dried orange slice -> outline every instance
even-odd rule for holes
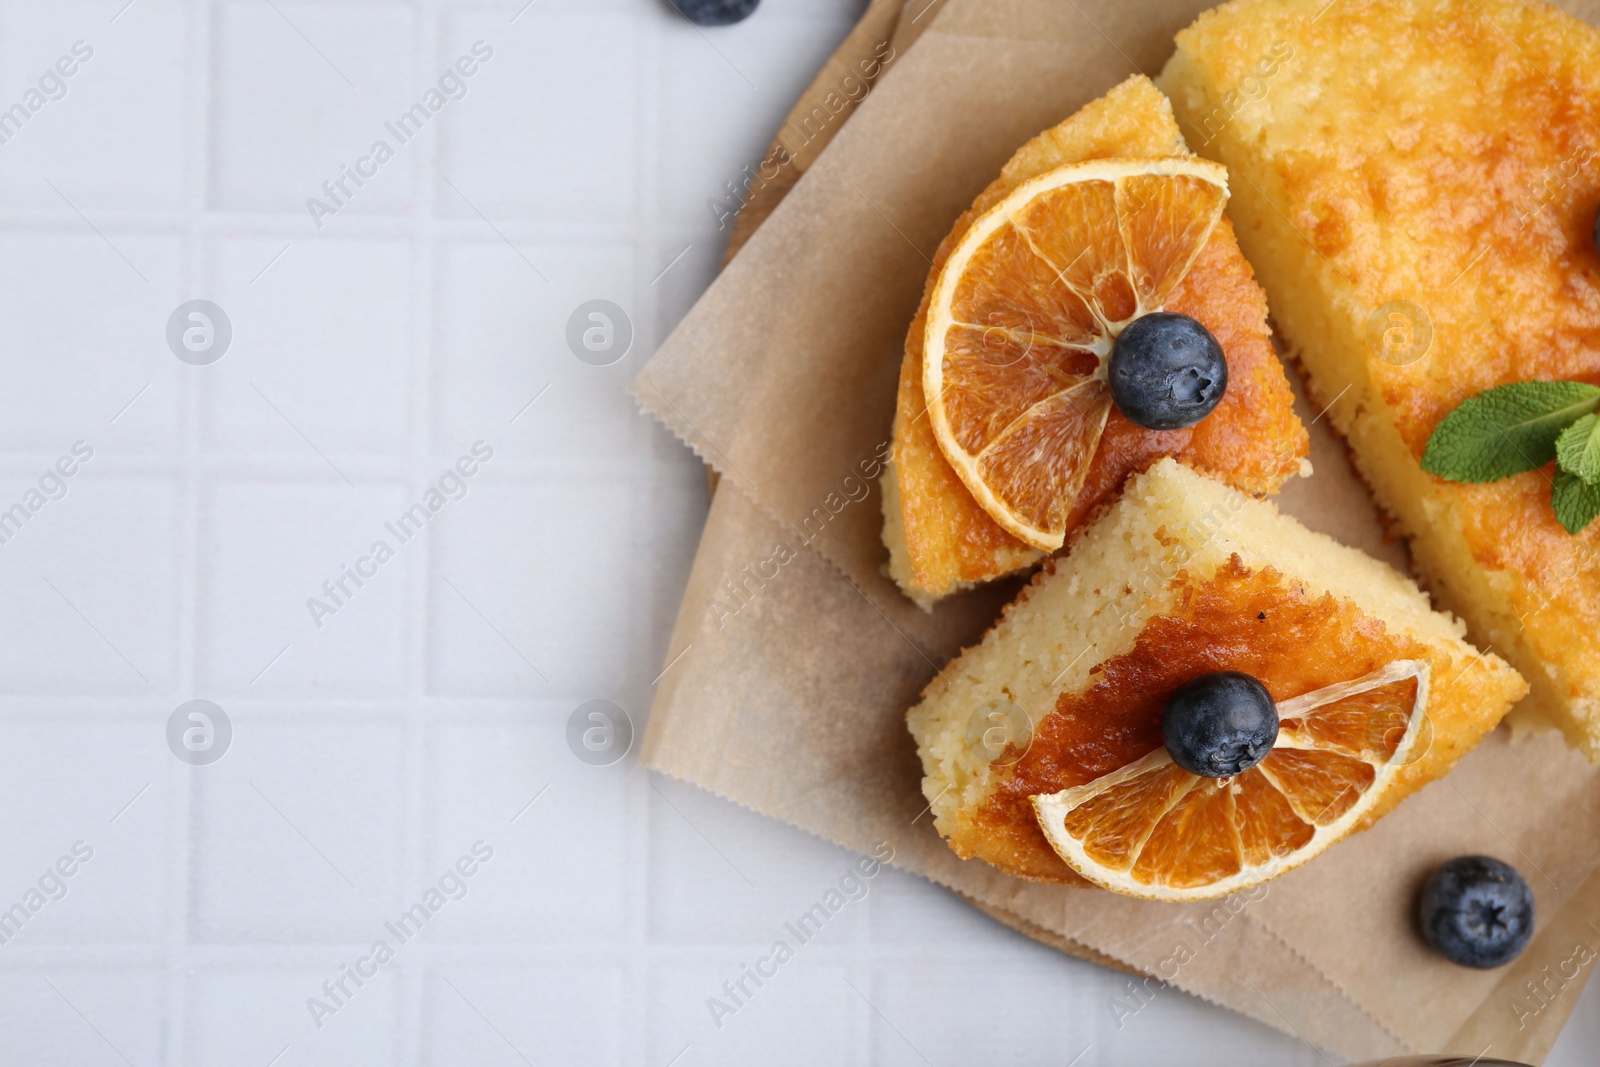
[[[1280,733],[1274,748],[1259,763],[1239,775],[1221,779],[1201,778],[1176,766],[1163,748],[1083,785],[1031,798],[1040,827],[1060,857],[1083,877],[1117,893],[1165,901],[1203,900],[1249,888],[1309,861],[1356,827],[1381,799],[1397,773],[1425,750],[1429,668],[1421,660],[1398,660],[1362,678],[1334,684],[1279,703]]]
[[[1063,545],[1067,518],[1082,488],[1110,410],[1105,370],[1114,338],[1136,317],[1160,309],[1211,234],[1228,196],[1225,168],[1191,156],[1148,159],[1101,159],[1061,166],[1023,184],[972,223],[944,265],[931,296],[924,340],[923,384],[932,428],[942,452],[980,505],[1007,531],[1038,548],[1049,552]]]

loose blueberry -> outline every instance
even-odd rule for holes
[[[1280,731],[1277,709],[1267,689],[1256,679],[1244,673],[1228,671],[1202,675],[1181,685],[1167,698],[1162,717],[1162,727],[1167,751],[1175,764],[1197,775],[1214,779],[1238,775],[1260,761],[1272,748]]]
[[[1154,312],[1135,319],[1115,338],[1108,365],[1110,394],[1117,407],[1128,420],[1146,429],[1164,430],[1192,426],[1211,412],[1221,400],[1227,387],[1228,368],[1221,346],[1204,326],[1191,317],[1171,312]]]
[[[1420,906],[1420,920],[1424,938],[1440,953],[1457,964],[1485,970],[1501,966],[1521,955],[1533,935],[1535,917],[1533,896],[1527,882],[1513,867],[1488,856],[1464,856],[1446,862],[1430,877],[1423,890]]]
[[[700,26],[720,26],[729,25],[742,21],[753,13],[761,0],[667,0],[671,5],[692,22]]]

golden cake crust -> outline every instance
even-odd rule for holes
[[[1189,155],[1167,103],[1149,80],[1137,75],[1023,147],[955,225],[935,255],[921,304],[908,330],[898,390],[890,470],[885,484],[886,540],[891,550],[891,574],[902,587],[926,600],[1017,570],[1039,560],[1043,554],[1002,529],[977,503],[944,458],[928,421],[922,383],[922,352],[927,310],[941,268],[972,222],[1024,181],[1066,163],[1117,156],[1138,158]],[[1205,420],[1188,429],[1158,432],[1136,428],[1113,409],[1074,513],[1068,519],[1069,531],[1114,496],[1129,474],[1146,468],[1160,456],[1175,455],[1252,493],[1269,493],[1301,468],[1309,447],[1307,433],[1292,410],[1292,395],[1266,329],[1266,299],[1239,250],[1230,224],[1224,217],[1165,306],[1204,322],[1221,343],[1229,363],[1229,387],[1220,406]]]
[[[1443,601],[1468,619],[1478,640],[1508,654],[1533,679],[1538,707],[1594,758],[1600,755],[1600,578],[1600,526],[1569,536],[1552,514],[1550,468],[1483,485],[1455,485],[1421,473],[1417,462],[1432,430],[1460,401],[1492,386],[1531,379],[1600,382],[1600,262],[1590,233],[1600,195],[1600,34],[1546,4],[1501,0],[1345,0],[1325,10],[1322,0],[1234,0],[1184,30],[1162,80],[1196,150],[1231,167],[1241,241],[1271,294],[1278,325],[1307,365],[1313,398],[1333,404],[1329,419],[1349,438],[1359,467],[1381,502],[1413,537],[1416,563]],[[1422,308],[1431,324],[1432,340],[1423,357],[1395,365],[1367,341],[1370,321],[1392,300]],[[1262,58],[1277,55],[1272,76],[1260,77]]]

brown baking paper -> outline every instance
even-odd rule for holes
[[[897,54],[893,67],[638,379],[636,395],[738,488],[717,493],[667,658],[640,761],[861,852],[889,841],[900,866],[946,885],[1024,932],[1078,955],[1094,953],[1352,1057],[1446,1051],[1538,1061],[1550,1047],[1600,949],[1599,775],[1549,736],[1512,745],[1500,734],[1378,826],[1299,871],[1221,905],[1171,906],[1024,882],[950,853],[931,828],[903,712],[942,661],[980,633],[1010,590],[976,593],[922,614],[882,579],[877,493],[858,498],[888,432],[899,346],[937,240],[1016,146],[1139,68],[1153,73],[1199,5],[1080,3],[1078,13],[1045,0],[947,0],[918,44]],[[1501,855],[1529,875],[1540,909],[1539,937],[1515,966],[1472,973],[1432,957],[1415,938],[1409,918],[1420,881],[1438,861],[1467,851]],[[1309,525],[1403,565],[1323,423],[1314,427],[1315,478],[1291,484],[1279,501]]]

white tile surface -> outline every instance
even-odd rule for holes
[[[382,934],[383,924],[410,904],[409,886],[403,886],[404,723],[392,715],[301,716],[268,711],[233,714],[235,733],[225,775],[196,774],[193,789],[192,919],[188,935],[197,942],[236,943],[365,944]]]
[[[0,906],[23,898],[79,840],[94,853],[0,950],[0,1062],[207,1065],[1018,1063],[1078,1063],[1321,1064],[1321,1056],[1298,1041],[1170,991],[1119,1028],[1108,1006],[1125,979],[1030,944],[920,880],[887,870],[853,890],[845,851],[632,765],[588,766],[567,749],[567,718],[588,699],[615,701],[642,729],[706,503],[693,457],[636,412],[623,386],[714,275],[725,237],[705,203],[759,155],[789,102],[859,13],[862,0],[770,0],[743,26],[700,34],[655,0],[5,0],[0,3],[0,107],[20,97],[79,39],[95,54],[0,152],[1,508],[19,500],[80,439],[95,455],[0,550]],[[481,38],[495,55],[318,228],[306,206]],[[810,908],[842,885],[853,898],[719,1027],[707,1007]],[[164,341],[168,315],[193,297],[219,302],[235,328],[232,347],[209,367],[179,363]],[[165,741],[169,714],[193,697],[222,704],[235,733],[226,757],[206,767],[178,762]],[[595,298],[620,304],[635,331],[631,352],[611,367],[581,363],[566,346],[568,317]],[[386,528],[480,439],[496,454],[404,544]],[[395,553],[316,626],[306,604],[381,539]],[[394,956],[317,1024],[308,1001],[390,939]],[[1588,1063],[1600,1034],[1600,998],[1590,992],[1552,1063]],[[387,927],[417,905],[428,921],[403,943]],[[494,855],[452,875],[478,841]]]
[[[446,966],[427,976],[424,1061],[442,1067],[511,1067],[529,1062],[579,1063],[605,1067],[626,1062],[620,1054],[630,1022],[623,1016],[625,981],[622,967],[592,966],[563,959],[558,966],[563,978],[558,988],[551,988],[550,965],[519,967]]]
[[[179,568],[172,545],[178,522],[175,484],[165,476],[107,472],[111,446],[103,441],[92,457],[65,485],[67,494],[46,504],[0,548],[8,564],[0,570],[0,589],[10,610],[0,614],[0,694],[113,694],[142,697],[170,689],[176,681]],[[25,502],[60,456],[45,455],[33,467],[0,474],[0,496],[8,508]],[[70,455],[71,444],[65,442],[61,455]]]
[[[341,973],[340,965],[358,959],[361,951],[353,945],[347,952],[329,949],[299,965],[204,967],[185,974],[178,988],[185,1000],[184,1031],[169,1045],[168,1055],[178,1062],[236,1067],[258,1067],[280,1057],[273,1067],[336,1067],[343,1064],[396,1062],[405,1043],[400,1000],[415,983],[402,957],[381,971],[380,975],[340,1004],[332,1015],[320,1015],[321,1027],[315,1025],[305,1002],[314,997],[329,1004],[320,986]]]
[[[413,502],[402,483],[369,479],[365,469],[350,467],[356,482],[348,485],[330,465],[292,477],[215,475],[199,491],[198,507],[206,512],[195,557],[198,676],[208,693],[364,697],[397,695],[406,691],[408,577],[425,563],[416,537],[404,544],[385,528]],[[345,583],[348,598],[323,589],[359,563],[379,540],[388,543],[395,554],[360,585]],[[330,615],[306,606],[312,599],[335,610]],[[279,430],[287,441],[296,437],[286,419]]]
[[[173,358],[161,339],[166,317],[181,299],[184,248],[175,228],[129,230],[105,224],[100,235],[90,230],[48,186],[40,186],[54,200],[49,213],[67,212],[58,224],[8,225],[0,235],[0,318],[8,324],[15,347],[7,362],[10,386],[0,398],[0,441],[9,452],[60,453],[81,437],[94,446],[113,437],[125,447],[168,453],[178,445],[184,366]],[[75,201],[82,199],[75,182],[80,170],[61,175],[58,186]]]
[[[611,607],[636,596],[642,564],[633,554],[642,544],[632,524],[618,519],[630,513],[634,487],[615,476],[599,482],[556,470],[535,481],[511,481],[489,461],[474,481],[483,481],[455,506],[461,510],[444,516],[435,535],[430,638],[433,689],[441,695],[547,696],[552,693],[605,694],[622,676],[646,685],[659,669],[640,659],[645,647],[635,620]]]
[[[104,965],[91,968],[43,966],[32,967],[27,974],[8,973],[0,977],[0,994],[8,1004],[10,1021],[0,1034],[0,1057],[15,1063],[111,1064],[120,1062],[157,1063],[164,1054],[163,1017],[171,1008],[160,972],[149,969]]]
[[[410,68],[419,11],[406,4],[331,4],[230,0],[214,7],[210,29],[213,122],[211,128],[210,201],[216,208],[308,216],[306,202],[385,135],[384,123],[398,115],[417,85]],[[377,177],[355,191],[339,214],[402,214],[412,210],[415,145],[399,147],[397,158],[381,168]]]
[[[408,453],[411,391],[411,342],[417,313],[411,304],[413,245],[405,240],[326,238],[284,250],[287,239],[220,235],[214,248],[215,298],[238,323],[230,352],[203,377],[206,446],[220,451],[307,454],[307,438],[326,452],[402,457]],[[294,428],[261,399],[263,393],[291,416]],[[266,274],[256,275],[282,250],[283,256]],[[280,314],[285,306],[297,309],[294,315]]]
[[[71,179],[80,194],[101,208],[170,209],[182,207],[186,61],[192,53],[193,30],[186,5],[176,0],[145,0],[139,26],[128,36],[107,18],[108,3],[89,0],[56,0],[50,3],[10,0],[0,7],[0,82],[5,108],[22,99],[29,88],[41,88],[50,99],[5,146],[7,167],[0,171],[0,189],[8,205],[61,206],[48,182]],[[71,61],[56,70],[55,66],[64,56]]]
[[[167,837],[170,819],[181,806],[181,796],[173,789],[172,759],[159,734],[162,716],[96,715],[69,713],[6,722],[0,805],[7,811],[31,808],[31,820],[4,823],[2,852],[8,857],[2,907],[8,908],[36,887],[49,899],[5,945],[5,951],[100,945],[149,946],[163,942],[167,903],[175,890],[165,858],[173,851]],[[48,778],[39,773],[40,767],[55,770]]]
[[[480,842],[492,855],[467,882],[468,892],[424,938],[454,944],[595,947],[603,958],[615,959],[630,942],[624,918],[630,906],[630,790],[625,787],[628,764],[596,769],[579,763],[565,750],[564,727],[569,708],[540,701],[514,720],[440,723],[428,737],[430,790],[426,795],[424,871],[418,890],[435,881]],[[581,862],[552,862],[557,857],[581,857]]]
[[[786,1064],[826,1063],[854,1066],[872,1063],[870,1010],[849,987],[850,969],[815,946],[805,946],[760,989],[747,981],[751,996],[738,1002],[732,1014],[719,1014],[720,1030],[705,1005],[708,999],[719,996],[724,1004],[736,1004],[732,996],[721,991],[721,982],[740,976],[742,964],[758,964],[769,946],[759,943],[729,947],[699,964],[682,963],[658,969],[650,993],[653,1042],[646,1062],[666,1062],[688,1049],[681,1062],[734,1065],[755,1063]]]
[[[636,415],[624,386],[645,355],[642,321],[636,322],[632,352],[613,366],[595,367],[574,359],[565,342],[568,321],[577,306],[602,298],[627,308],[640,306],[634,276],[641,267],[638,250],[622,240],[525,244],[515,249],[488,231],[487,239],[440,242],[434,276],[436,345],[432,379],[434,450],[455,454],[482,437],[503,451],[502,458],[544,458],[564,462],[628,461],[639,456],[639,445],[659,432]],[[475,220],[468,227],[488,228]],[[537,396],[536,407],[524,407]]]
[[[468,82],[468,94],[445,110],[440,128],[442,176],[460,190],[441,183],[436,208],[442,216],[476,218],[474,208],[493,219],[625,224],[633,221],[639,195],[640,132],[646,87],[637,80],[643,40],[657,31],[635,6],[613,14],[601,8],[549,10],[538,4],[522,15],[513,34],[506,35],[504,11],[466,9],[450,12],[434,65],[442,72],[482,40],[494,53]],[[538,167],[526,170],[504,167],[508,135],[537,148]]]

